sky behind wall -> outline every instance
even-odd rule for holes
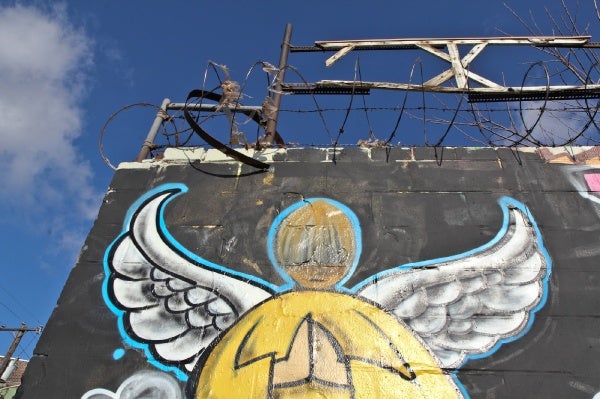
[[[232,1],[228,2],[135,0],[131,1],[4,1],[0,1],[0,151],[3,161],[0,176],[4,184],[0,196],[0,323],[10,327],[43,325],[47,321],[93,221],[113,173],[98,154],[98,135],[108,117],[125,105],[136,103],[159,104],[164,97],[182,103],[190,90],[203,87],[208,61],[227,66],[232,79],[242,82],[251,66],[260,60],[277,64],[285,23],[293,23],[293,45],[311,45],[317,40],[373,38],[464,37],[523,35],[529,34],[500,1],[469,0],[404,2],[394,1]],[[406,82],[418,53],[410,55],[405,60],[364,53],[349,56],[328,70],[323,63],[329,54],[291,54],[289,63],[310,81],[326,78],[352,80],[360,64],[362,79]],[[114,164],[135,158],[156,111],[151,107],[137,107],[122,113],[107,129],[104,150]],[[284,139],[305,144],[325,145],[338,135],[343,113],[330,116],[328,134],[314,114],[315,125],[279,124]],[[537,57],[514,49],[483,55],[476,66],[498,81],[527,69],[526,57]],[[265,94],[266,78],[258,72],[250,77],[244,103],[259,106]],[[600,41],[599,24],[590,1],[581,1],[578,26],[589,27],[595,41]],[[527,18],[530,10],[543,28],[549,26],[540,1],[509,2],[519,14]],[[15,354],[23,358],[31,357],[37,337],[29,332]],[[387,127],[375,131],[386,136],[396,117],[373,115],[371,123]],[[358,138],[369,138],[369,125],[353,136],[349,133],[339,141],[354,145]],[[4,353],[13,338],[8,332],[0,332],[0,353]],[[560,1],[546,1],[551,12],[560,16]],[[219,81],[210,68],[206,78],[207,88]],[[302,80],[288,70],[287,80]],[[402,95],[396,94],[394,106],[402,102]],[[287,96],[282,106],[294,107]],[[576,3],[568,1],[574,12]]]

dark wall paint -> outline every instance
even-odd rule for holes
[[[379,271],[407,263],[459,254],[484,244],[494,237],[502,224],[502,211],[496,200],[505,195],[526,205],[536,220],[553,265],[546,304],[537,314],[533,326],[523,337],[504,345],[489,357],[468,361],[456,374],[470,398],[592,398],[600,389],[600,284],[600,205],[579,193],[575,181],[582,181],[580,167],[547,163],[536,153],[514,152],[508,149],[445,149],[442,162],[438,164],[431,149],[379,149],[344,149],[331,163],[331,155],[322,150],[292,150],[277,156],[270,170],[260,174],[250,167],[229,163],[158,164],[145,169],[121,169],[116,172],[95,223],[32,358],[17,397],[21,399],[52,398],[78,398],[98,387],[115,393],[125,380],[140,370],[156,371],[142,351],[125,346],[117,328],[117,319],[103,299],[101,287],[104,279],[103,258],[111,242],[121,233],[128,208],[147,191],[165,183],[184,183],[190,190],[167,204],[164,221],[173,235],[185,248],[215,263],[279,284],[284,281],[274,272],[267,254],[267,235],[272,222],[281,211],[305,197],[326,197],[343,203],[357,215],[362,228],[362,256],[348,287]],[[126,348],[124,356],[115,361],[112,354],[118,348]]]

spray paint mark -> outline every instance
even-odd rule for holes
[[[116,349],[113,353],[113,358],[114,360],[118,360],[122,358],[124,355],[125,354],[125,350],[122,348],[118,348],[120,349]]]

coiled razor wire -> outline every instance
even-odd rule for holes
[[[424,89],[414,92],[404,91],[401,103],[393,107],[368,106],[362,93],[362,106],[355,105],[356,90],[351,91],[349,102],[346,107],[321,107],[314,93],[310,93],[314,108],[282,108],[277,112],[292,114],[317,113],[327,138],[320,143],[290,144],[288,139],[288,146],[341,147],[355,146],[380,147],[393,147],[403,121],[422,123],[422,142],[416,143],[404,135],[396,145],[434,147],[437,160],[439,148],[446,146],[452,130],[459,132],[466,145],[488,146],[492,147],[594,145],[600,144],[600,126],[596,120],[600,106],[600,92],[584,96],[580,99],[555,100],[550,97],[550,79],[552,74],[544,62],[537,62],[530,65],[521,80],[520,92],[526,87],[526,81],[540,69],[545,82],[541,100],[527,101],[520,97],[516,104],[507,101],[499,108],[487,103],[482,108],[477,103],[463,101],[469,93],[466,87],[462,94],[454,95],[455,104],[447,104],[439,97],[448,95],[441,93],[427,94]],[[153,152],[168,147],[198,146],[192,136],[199,135],[204,143],[219,148],[237,159],[243,159],[235,149],[222,143],[201,126],[218,115],[225,114],[229,120],[229,135],[230,145],[259,149],[263,148],[260,132],[275,111],[270,100],[280,70],[266,62],[258,61],[249,70],[241,84],[235,83],[224,66],[210,61],[205,71],[202,88],[191,92],[186,104],[201,104],[205,101],[217,102],[216,110],[210,112],[187,108],[180,114],[175,113],[167,118],[162,130],[165,143],[153,144]],[[236,108],[247,96],[244,92],[251,75],[258,65],[267,73],[267,92],[261,111],[243,112]],[[361,112],[366,121],[368,132],[354,144],[342,142],[349,117],[353,112]],[[148,103],[136,103],[122,107],[108,118],[99,134],[99,151],[102,158],[109,167],[116,168],[105,153],[104,140],[109,124],[123,112],[136,107],[150,107],[159,110],[159,106]],[[394,114],[393,127],[385,139],[377,139],[368,114],[375,112]],[[256,123],[256,138],[252,144],[239,129],[242,124],[235,119],[239,113]],[[332,135],[327,123],[328,114],[344,112],[337,136]],[[597,61],[588,68],[584,81],[584,89],[599,83],[591,77],[600,67]],[[419,72],[422,87],[423,79],[423,66],[418,58],[410,68],[409,85],[414,79],[415,70]],[[213,71],[219,83],[214,89],[205,90],[209,70]],[[354,74],[355,88],[363,82],[358,57]],[[287,66],[304,84],[308,82],[294,66]],[[443,133],[435,139],[429,130],[443,126]],[[280,147],[286,146],[279,132],[275,138]],[[409,104],[409,98],[420,98],[420,105]],[[554,129],[567,132],[550,131],[544,125],[553,122]],[[565,121],[571,117],[575,124],[568,125]],[[252,165],[263,169],[266,164]],[[184,121],[188,124],[183,127],[177,125]],[[479,137],[471,133],[472,129],[478,132]],[[283,132],[291,130],[284,127]]]

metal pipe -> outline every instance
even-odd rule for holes
[[[161,106],[157,113],[152,125],[149,130],[136,161],[140,162],[145,159],[154,145],[154,140],[162,123],[169,117],[166,112],[168,104],[170,103],[170,99],[166,98],[162,102]]]
[[[255,111],[259,112],[263,110],[261,106],[249,106],[233,105],[211,104],[197,104],[173,103],[169,103],[166,108],[168,110],[182,110],[186,107],[188,110],[201,111],[219,111],[220,109],[227,108],[230,110],[243,112],[244,111]]]
[[[286,26],[281,50],[278,73],[274,88],[275,90],[273,98],[273,103],[274,109],[272,113],[270,113],[266,126],[265,133],[265,146],[271,146],[274,139],[277,126],[278,115],[281,102],[281,96],[282,84],[284,81],[285,73],[287,65],[287,61],[290,50],[290,44],[292,32],[292,26],[289,22]]]
[[[8,365],[2,374],[0,374],[0,381],[7,381],[10,377],[16,368],[18,364],[18,358],[12,359],[12,357],[9,361]],[[1,365],[0,368],[1,370]]]

